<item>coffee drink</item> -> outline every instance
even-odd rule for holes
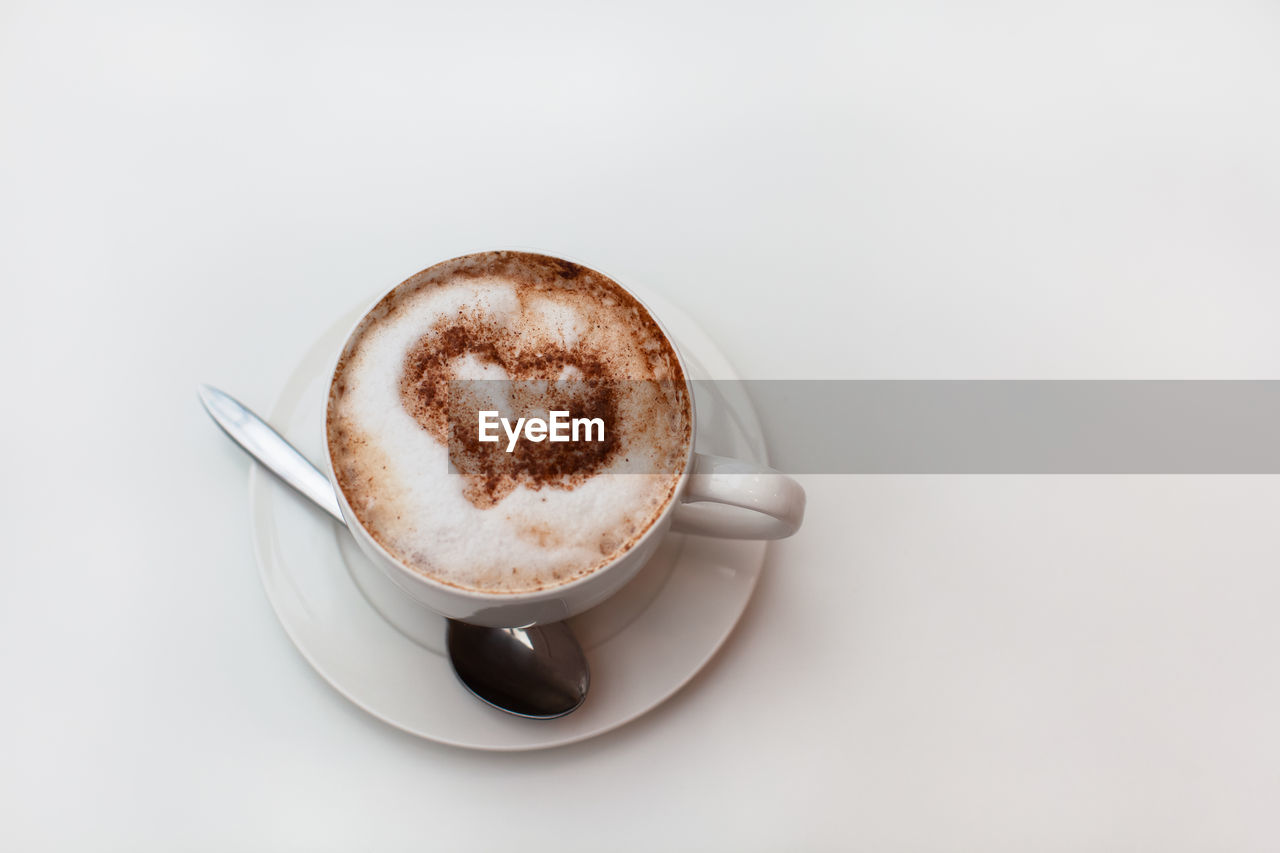
[[[431,267],[400,284],[369,312],[347,342],[332,380],[326,420],[327,439],[336,481],[361,526],[391,555],[418,574],[459,588],[503,595],[545,589],[576,580],[617,559],[643,536],[673,499],[690,453],[692,412],[682,368],[669,340],[644,307],[611,279],[577,264],[527,252],[489,252],[462,257]]]

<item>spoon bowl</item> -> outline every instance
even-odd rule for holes
[[[479,699],[508,713],[535,719],[551,719],[571,713],[585,700],[589,684],[589,669],[581,648],[567,625],[562,622],[507,629],[482,627],[450,620],[447,632],[447,646],[454,671],[463,685]]]

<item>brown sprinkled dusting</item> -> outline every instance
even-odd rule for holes
[[[475,507],[492,508],[517,487],[573,489],[607,466],[626,443],[626,419],[619,416],[619,401],[640,381],[659,382],[620,374],[608,354],[581,345],[571,349],[546,336],[536,336],[531,347],[528,327],[504,325],[460,311],[457,317],[441,321],[421,336],[406,354],[399,387],[404,408],[450,451],[450,461],[466,479],[465,496]],[[511,405],[501,413],[514,424],[517,417],[547,417],[551,410],[568,411],[570,418],[599,418],[605,423],[604,440],[560,443],[519,441],[512,452],[506,452],[507,437],[501,428],[498,443],[478,441],[478,411],[493,408],[494,381],[463,381],[455,375],[453,365],[466,356],[500,368],[510,379],[502,388]],[[596,272],[562,259],[498,252],[465,259],[451,272],[454,279],[493,276],[515,278],[536,293],[564,292],[574,299],[619,299],[620,291]],[[673,358],[663,349],[648,354],[657,375],[670,375]],[[662,399],[675,393],[668,378]],[[573,379],[561,379],[569,369]]]
[[[401,400],[406,410],[441,443],[450,446],[450,460],[467,481],[464,494],[476,507],[493,507],[521,483],[531,488],[574,488],[608,464],[623,443],[623,421],[617,417],[617,396],[627,389],[610,378],[606,361],[594,352],[570,352],[558,344],[546,343],[535,353],[521,352],[516,333],[478,320],[468,318],[442,322],[420,338],[407,354],[400,382]],[[553,410],[569,412],[569,418],[599,418],[605,425],[604,440],[560,443],[520,441],[512,452],[506,452],[507,437],[500,428],[498,443],[479,442],[478,412],[493,408],[492,392],[500,390],[512,406],[501,411],[514,424],[517,417],[545,417]],[[450,364],[467,355],[502,368],[510,382],[457,380]],[[566,367],[578,372],[572,380],[560,380]]]

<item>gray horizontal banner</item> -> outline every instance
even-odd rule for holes
[[[1280,474],[1280,381],[810,380],[693,381],[692,385],[703,441],[749,398],[760,418],[774,467],[789,473],[876,474]],[[424,408],[425,425],[448,435],[451,463],[487,481],[499,476],[561,479],[607,469],[616,473],[668,473],[683,464],[680,440],[686,399],[679,383],[588,379],[542,381],[450,380],[435,404]],[[659,454],[636,452],[639,447],[664,448]]]
[[[934,381],[763,380],[735,382],[695,382],[695,399],[745,394],[753,401],[764,428],[774,467],[790,473],[1097,474],[1280,474],[1280,381]]]

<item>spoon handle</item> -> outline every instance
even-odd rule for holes
[[[263,420],[228,394],[203,383],[199,388],[199,396],[207,412],[231,439],[284,482],[309,499],[341,523],[345,524],[331,481],[321,471]]]

